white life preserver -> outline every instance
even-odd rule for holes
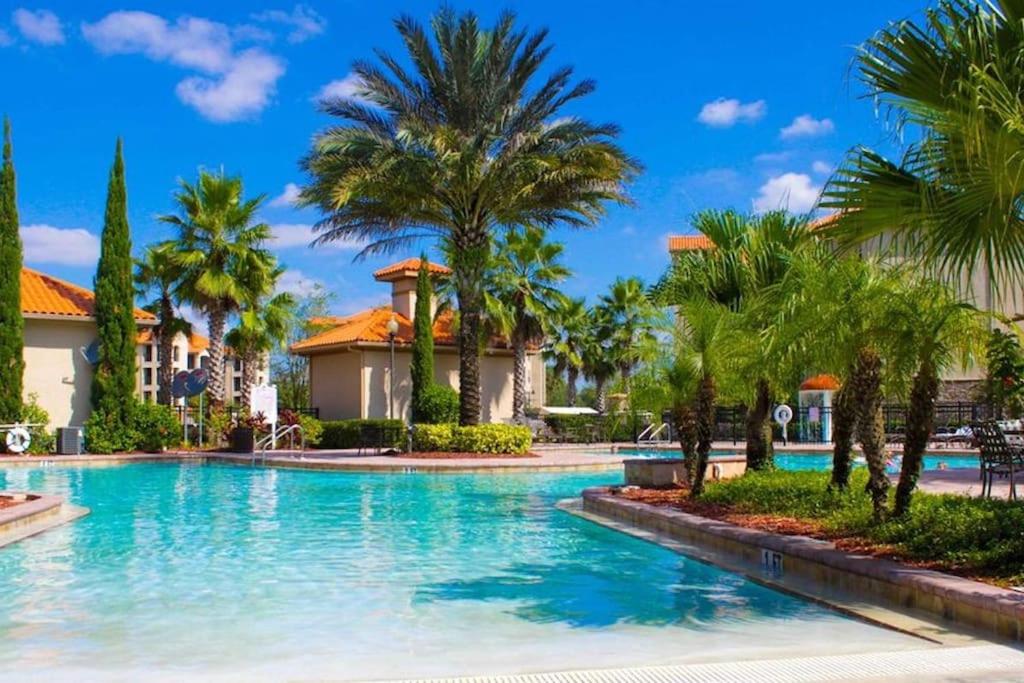
[[[31,436],[29,431],[21,426],[8,429],[6,437],[6,449],[10,452],[18,454],[25,452],[29,448],[31,441]]]
[[[780,404],[775,409],[773,413],[773,418],[776,423],[784,427],[793,419],[793,410],[787,404]]]

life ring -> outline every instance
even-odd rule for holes
[[[31,441],[31,436],[28,430],[23,427],[13,427],[7,431],[6,438],[6,449],[10,452],[18,454],[25,452],[29,448]]]

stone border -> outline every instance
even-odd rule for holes
[[[59,496],[16,491],[0,491],[0,495],[24,495],[29,498],[26,502],[0,510],[0,548],[26,538],[77,519],[89,513],[89,509],[68,504]]]
[[[583,491],[583,508],[586,512],[618,520],[741,560],[747,567],[763,567],[765,551],[778,560],[787,575],[796,575],[817,586],[855,596],[861,600],[885,603],[895,608],[918,610],[951,623],[976,629],[988,635],[1024,642],[1024,594],[935,571],[913,568],[890,560],[839,550],[833,543],[799,536],[789,536],[745,528],[725,522],[612,496],[607,487]]]

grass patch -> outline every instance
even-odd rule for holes
[[[724,506],[741,513],[780,515],[802,520],[814,520],[835,536],[861,538],[892,551],[894,555],[917,562],[930,564],[963,574],[996,579],[1001,583],[1024,585],[1024,503],[997,499],[981,499],[955,495],[941,495],[919,492],[915,494],[911,512],[907,517],[878,524],[872,521],[870,498],[864,489],[868,474],[860,470],[853,473],[849,492],[837,493],[827,491],[829,472],[753,472],[739,478],[709,485],[699,502]]]

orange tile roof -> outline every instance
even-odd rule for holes
[[[196,353],[204,351],[209,348],[210,342],[208,338],[194,332],[190,334],[188,341],[188,348],[190,353]]]
[[[713,245],[710,239],[704,235],[674,235],[668,237],[668,247],[670,253],[674,253],[686,251],[700,251],[712,248]]]
[[[385,267],[375,271],[373,275],[376,280],[381,281],[389,281],[405,277],[416,277],[421,266],[421,259],[417,258],[409,258],[399,262]],[[443,265],[432,262],[429,262],[428,267],[429,272],[436,275],[446,275],[452,273],[451,269]]]
[[[801,391],[823,391],[835,391],[839,389],[841,385],[838,379],[829,374],[820,374],[806,379],[799,387]]]
[[[71,283],[28,268],[21,268],[21,306],[23,315],[31,315],[88,318],[92,318],[95,311],[95,296],[92,291]],[[152,323],[156,321],[156,316],[146,311],[135,308],[135,320],[142,323]]]

